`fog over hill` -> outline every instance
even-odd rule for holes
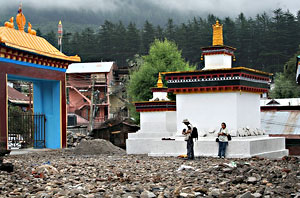
[[[235,18],[238,14],[242,12],[248,17],[255,17],[256,14],[264,12],[268,13],[277,8],[281,8],[285,10],[290,10],[293,14],[297,14],[297,9],[300,8],[300,0],[255,0],[251,1],[247,0],[174,0],[83,0],[53,0],[49,1],[43,0],[23,0],[23,11],[28,21],[31,21],[35,29],[40,28],[43,32],[47,32],[56,28],[58,21],[62,19],[65,29],[72,32],[87,27],[99,27],[106,20],[114,22],[122,21],[125,25],[131,22],[135,22],[138,26],[142,26],[146,20],[156,25],[164,26],[169,18],[172,18],[175,23],[181,23],[186,22],[194,17],[205,17],[209,14],[213,14],[218,17],[222,18],[228,16]],[[11,17],[16,15],[20,0],[0,0],[0,22],[2,23]]]

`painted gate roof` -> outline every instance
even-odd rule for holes
[[[47,40],[41,37],[27,33],[23,31],[17,30],[13,28],[5,27],[0,27],[0,43],[8,47],[14,48],[20,50],[37,54],[49,57],[75,62],[80,62],[80,57],[78,56],[68,56],[62,53],[48,42]]]

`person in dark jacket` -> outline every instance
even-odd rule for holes
[[[187,129],[183,129],[182,134],[185,135],[185,141],[187,141],[187,155],[189,160],[193,160],[194,158],[194,147],[193,138],[191,136],[192,131],[193,127],[189,121],[187,120],[189,119],[185,119],[184,118],[183,123],[186,125]]]

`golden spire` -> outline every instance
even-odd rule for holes
[[[26,19],[23,13],[22,12],[22,3],[20,3],[20,5],[17,16],[16,15],[16,20],[18,27],[18,28],[20,31],[24,31],[24,28],[26,23]]]
[[[163,88],[163,84],[162,80],[161,73],[159,73],[159,77],[157,83],[157,88]]]
[[[216,24],[213,25],[213,46],[222,46],[223,44],[223,25],[220,25],[218,20],[217,19]]]

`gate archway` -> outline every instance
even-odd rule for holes
[[[66,106],[65,73],[68,65],[74,62],[80,62],[80,57],[76,56],[66,56],[54,47],[43,38],[35,35],[32,29],[28,29],[28,33],[24,32],[25,17],[20,9],[17,18],[18,30],[14,28],[13,21],[5,23],[5,27],[0,27],[0,106],[6,108],[0,108],[0,146],[8,148],[8,113],[7,90],[7,80],[18,80],[29,81],[33,83],[34,100],[34,114],[39,113],[45,115],[46,120],[45,125],[45,148],[61,148],[66,147]],[[34,146],[38,147],[38,143]],[[19,20],[24,20],[20,22]]]

